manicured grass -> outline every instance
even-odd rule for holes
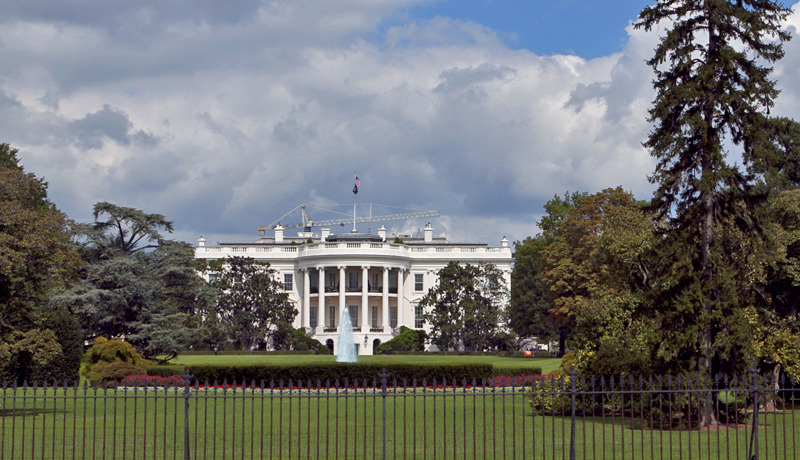
[[[436,355],[379,355],[358,357],[360,362],[379,363],[489,363],[497,367],[517,368],[522,367],[540,367],[545,374],[559,368],[561,362],[560,358],[514,358],[487,356],[458,356]],[[335,362],[335,356],[301,355],[210,355],[184,355],[172,360],[170,364],[184,365],[199,364],[255,364],[259,363],[280,364],[298,364]]]
[[[189,399],[189,450],[192,459],[265,458],[382,458],[383,449],[383,424],[385,407],[387,458],[511,458],[569,458],[570,417],[533,415],[527,398],[518,391],[495,389],[495,393],[483,394],[475,390],[432,396],[430,388],[413,394],[389,393],[384,400],[379,392],[333,393],[289,394],[200,390]],[[27,390],[24,400],[20,389],[12,401],[7,391],[0,414],[0,457],[5,458],[139,458],[166,459],[183,458],[186,401],[179,393],[149,392],[119,392],[84,389],[47,392]],[[662,431],[643,428],[638,418],[611,414],[589,418],[576,418],[576,458],[616,458],[748,458],[749,426],[704,430]],[[800,435],[800,412],[792,407],[780,413],[760,414],[759,458],[782,459],[798,458],[795,454]]]

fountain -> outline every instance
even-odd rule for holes
[[[357,361],[356,346],[354,340],[351,321],[349,311],[346,305],[342,310],[338,338],[338,352],[336,356],[336,362],[353,363]]]

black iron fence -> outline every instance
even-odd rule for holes
[[[584,378],[575,374],[559,379],[544,377],[501,377],[484,381],[448,380],[398,381],[385,374],[368,381],[340,382],[196,382],[190,375],[175,379],[132,380],[104,386],[41,384],[3,386],[0,404],[0,458],[41,459],[337,459],[341,458],[440,459],[705,459],[800,459],[797,448],[800,426],[795,422],[798,391],[792,380],[759,377],[755,373],[741,377],[648,377]]]

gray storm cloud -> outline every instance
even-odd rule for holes
[[[641,144],[648,132],[647,110],[653,97],[650,69],[644,63],[657,42],[657,36],[628,28],[629,40],[623,52],[590,60],[564,55],[540,56],[526,50],[509,50],[492,30],[473,23],[442,18],[408,21],[402,9],[420,1],[313,0],[156,2],[32,1],[0,5],[0,140],[20,148],[25,167],[48,180],[53,200],[74,219],[89,220],[92,203],[103,200],[165,214],[176,222],[177,236],[191,241],[203,233],[209,241],[253,238],[257,226],[267,224],[301,202],[352,203],[352,174],[357,170],[362,181],[358,200],[441,211],[440,228],[457,241],[477,240],[496,244],[503,235],[519,240],[538,231],[533,224],[545,201],[568,190],[594,191],[620,185],[646,199],[652,189],[646,179],[654,164]],[[800,119],[798,97],[800,42],[788,42],[786,60],[775,69],[784,91],[776,111]]]

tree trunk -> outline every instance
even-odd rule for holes
[[[772,379],[771,386],[774,391],[764,393],[765,400],[764,412],[775,412],[778,410],[778,406],[777,401],[780,387],[779,382],[779,378],[780,374],[781,366],[780,364],[776,364],[772,371]]]
[[[701,224],[701,275],[705,280],[705,288],[707,293],[702,306],[706,322],[703,329],[701,340],[701,357],[699,361],[699,372],[704,375],[711,375],[713,354],[713,333],[711,319],[713,312],[713,266],[710,260],[710,249],[713,236],[714,224],[714,193],[716,186],[716,181],[711,163],[716,136],[714,124],[714,108],[711,103],[706,102],[704,117],[706,135],[706,139],[700,150],[701,180],[701,187],[706,188],[702,192],[701,200],[704,212]],[[713,395],[709,392],[701,401],[702,405],[699,416],[699,423],[701,427],[717,425],[718,421],[713,409]],[[709,18],[709,40],[707,62],[717,61],[718,45],[713,21]],[[708,12],[708,3],[706,7]]]

